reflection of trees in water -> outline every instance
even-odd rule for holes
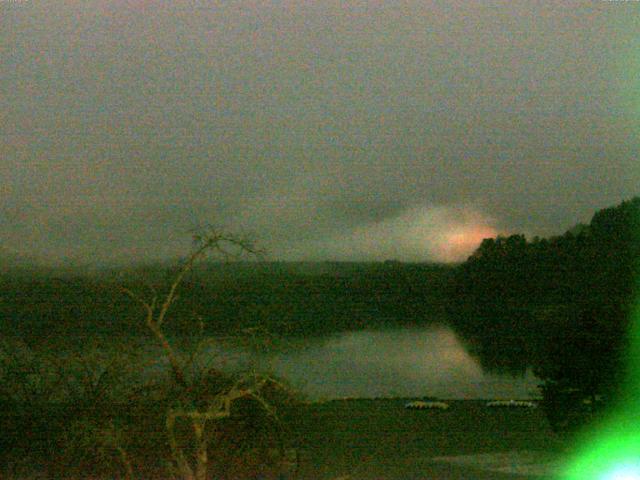
[[[543,395],[577,390],[579,397],[613,396],[623,376],[623,356],[628,349],[627,336],[636,275],[640,269],[640,197],[616,206],[597,212],[588,226],[583,225],[557,237],[528,241],[521,235],[484,240],[476,252],[458,269],[453,283],[452,298],[456,300],[449,308],[455,330],[471,346],[470,350],[486,370],[519,373],[531,366],[544,383]]]
[[[525,332],[514,328],[513,324],[518,322],[517,315],[510,316],[508,311],[494,314],[491,321],[481,319],[475,316],[462,321],[455,317],[450,325],[469,354],[478,362],[485,373],[507,374],[516,377],[521,377],[532,367],[535,356],[536,341],[534,341],[534,332]]]

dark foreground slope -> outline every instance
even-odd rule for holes
[[[449,401],[450,409],[446,411],[428,411],[406,410],[402,399],[383,399],[379,400],[338,400],[320,404],[312,404],[302,407],[296,421],[292,423],[293,437],[299,439],[301,462],[300,479],[329,479],[349,475],[355,479],[481,479],[540,478],[542,473],[549,470],[545,464],[553,460],[554,454],[564,448],[562,441],[551,432],[541,409],[510,410],[488,409],[483,401]]]
[[[506,480],[548,478],[560,461],[566,444],[551,432],[540,409],[488,409],[483,401],[449,401],[450,408],[446,411],[421,411],[404,409],[404,399],[356,400],[303,404],[280,412],[286,448],[296,450],[297,467],[283,478],[290,480],[370,479],[385,480],[427,479]],[[116,451],[103,450],[100,456],[66,457],[66,461],[51,465],[34,450],[27,449],[20,456],[17,451],[5,458],[3,478],[47,478],[42,472],[55,472],[51,478],[123,478]],[[148,423],[153,419],[152,410],[128,410],[125,431],[143,430],[126,444],[137,478],[176,478],[152,451],[164,452],[162,423]],[[256,451],[244,447],[219,450],[217,445],[211,445],[212,471],[218,471],[214,478],[242,479],[273,478],[261,475]],[[17,435],[16,443],[24,443],[25,429],[12,429],[7,423],[18,419],[4,418],[4,436]],[[229,473],[233,465],[244,475]],[[42,424],[53,429],[52,418]],[[225,467],[217,464],[222,458],[229,464]],[[140,450],[144,442],[149,448]],[[239,468],[237,462],[243,463],[245,468]]]

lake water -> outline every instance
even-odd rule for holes
[[[421,328],[408,328],[378,331],[364,331],[345,333],[319,339],[300,341],[274,353],[253,353],[251,358],[258,368],[270,370],[286,379],[296,388],[312,399],[324,399],[348,397],[413,397],[432,396],[448,399],[529,398],[538,396],[537,385],[539,381],[530,373],[520,378],[484,373],[474,358],[468,353],[451,329],[445,326],[435,325]],[[236,350],[232,353],[224,350],[217,352],[230,358],[247,357],[246,351]]]

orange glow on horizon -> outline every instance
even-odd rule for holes
[[[441,247],[440,256],[442,261],[450,262],[463,261],[475,251],[482,241],[486,238],[494,238],[499,234],[494,228],[483,225],[471,225],[459,228],[447,234]]]

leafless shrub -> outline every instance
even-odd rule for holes
[[[198,352],[206,344],[201,342],[189,356],[180,355],[169,340],[165,332],[169,309],[178,297],[178,290],[185,277],[208,252],[218,254],[227,259],[245,255],[260,255],[261,253],[250,240],[222,232],[214,228],[194,235],[194,251],[184,260],[174,276],[168,291],[162,297],[153,288],[148,298],[122,286],[122,291],[141,305],[145,313],[146,326],[162,349],[163,354],[168,361],[175,389],[166,413],[165,424],[170,451],[180,477],[186,480],[205,480],[211,467],[210,451],[216,450],[210,444],[223,429],[221,425],[222,421],[230,419],[236,405],[249,400],[259,409],[263,419],[277,419],[275,410],[264,394],[266,390],[275,388],[284,391],[285,387],[273,377],[253,372],[234,378],[215,368],[202,369],[198,362]],[[191,429],[190,436],[178,430],[180,423],[189,425]],[[218,448],[218,456],[223,456]]]

